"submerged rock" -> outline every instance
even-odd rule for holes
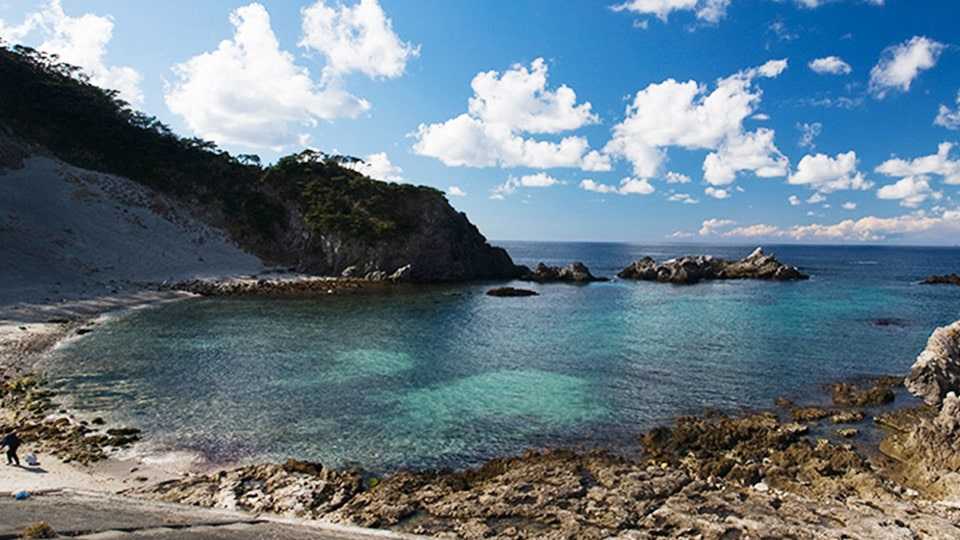
[[[947,284],[960,286],[960,275],[953,273],[952,274],[942,275],[932,275],[924,279],[920,284]]]
[[[549,266],[540,262],[534,270],[525,272],[519,279],[526,281],[530,281],[542,283],[556,282],[585,283],[601,281],[607,281],[607,278],[595,277],[585,265],[581,262],[573,262],[564,267],[559,267]]]
[[[487,291],[485,295],[497,297],[522,297],[537,296],[540,294],[531,290],[509,287],[499,287]]]
[[[658,263],[650,257],[646,257],[633,263],[618,274],[619,278],[649,281],[654,281],[678,284],[694,284],[704,280],[743,279],[754,279],[784,281],[809,279],[795,267],[783,264],[772,255],[767,255],[759,247],[748,256],[738,261],[730,261],[710,256],[682,257]]]
[[[960,391],[960,320],[948,326],[937,328],[929,338],[926,347],[920,354],[913,365],[909,374],[905,381],[905,386],[911,393],[924,400],[927,404],[937,406],[948,393]]]
[[[894,377],[884,377],[872,381],[865,385],[861,385],[850,383],[838,383],[831,385],[832,400],[835,405],[861,407],[887,404],[893,402],[895,398],[894,388],[902,385],[902,380]]]

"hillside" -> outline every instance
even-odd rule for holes
[[[0,48],[0,124],[5,131],[6,148],[0,148],[0,167],[15,169],[36,156],[45,156],[82,169],[125,178],[176,202],[202,223],[225,232],[229,239],[267,264],[287,266],[306,273],[337,275],[352,265],[360,274],[378,270],[388,273],[411,264],[409,278],[415,281],[446,281],[510,278],[518,272],[506,251],[491,246],[465,215],[454,210],[441,192],[431,188],[377,182],[341,165],[350,158],[307,151],[281,159],[275,165],[264,167],[254,155],[233,156],[205,140],[179,137],[155,118],[131,109],[116,93],[90,84],[76,68],[58,62],[55,58],[27,47]]]

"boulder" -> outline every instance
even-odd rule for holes
[[[648,256],[632,263],[618,274],[619,278],[680,284],[694,284],[705,280],[728,279],[757,279],[783,281],[808,279],[809,278],[795,267],[783,264],[772,255],[766,255],[759,246],[748,256],[738,261],[728,261],[710,256],[688,256],[672,259],[659,263]]]
[[[917,358],[905,382],[905,386],[911,393],[925,401],[929,405],[938,406],[949,392],[960,392],[960,320],[948,326],[937,328],[929,338],[926,347]]]

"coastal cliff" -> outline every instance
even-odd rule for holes
[[[264,167],[254,155],[233,156],[207,141],[179,137],[157,119],[134,110],[113,91],[101,89],[84,80],[74,67],[59,63],[57,59],[26,47],[0,48],[0,169],[19,170],[35,156],[93,174],[104,173],[132,181],[148,191],[148,198],[166,199],[188,210],[192,218],[216,230],[222,230],[237,247],[260,258],[267,265],[280,265],[304,273],[339,276],[345,271],[355,277],[391,275],[402,269],[398,277],[415,282],[509,279],[521,273],[503,249],[492,247],[464,214],[455,210],[438,189],[382,182],[365,177],[348,166],[357,159],[308,150],[279,160],[276,164]]]

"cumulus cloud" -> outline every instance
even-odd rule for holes
[[[958,92],[956,99],[957,108],[952,110],[948,106],[941,104],[938,110],[938,113],[934,121],[934,124],[952,130],[956,130],[960,129],[960,92]]]
[[[502,73],[491,71],[477,74],[470,84],[474,92],[468,103],[468,112],[441,123],[421,124],[414,135],[417,140],[413,148],[417,154],[436,158],[450,166],[487,167],[493,166],[510,167],[524,166],[538,168],[573,167],[591,171],[611,170],[609,158],[590,148],[585,137],[567,136],[557,142],[525,138],[524,134],[557,134],[599,122],[590,103],[577,104],[575,91],[564,85],[553,91],[547,88],[548,66],[542,58],[537,58],[530,66],[516,65]]]
[[[801,202],[800,198],[796,195],[791,195],[788,197],[788,201],[791,206],[798,206],[802,203]]]
[[[764,233],[758,236],[770,238],[786,238],[798,240],[843,241],[881,241],[893,236],[905,236],[923,234],[939,234],[946,238],[951,238],[960,231],[960,210],[946,210],[933,215],[920,212],[886,218],[869,216],[858,219],[849,219],[833,224],[814,224],[785,227],[763,224],[731,229],[723,232],[722,236],[731,238],[740,237],[757,237],[760,230]]]
[[[825,154],[805,155],[799,163],[796,171],[789,176],[788,183],[795,185],[804,185],[821,193],[829,193],[842,190],[866,190],[871,188],[873,184],[858,170],[858,160],[855,151],[837,154],[834,158]]]
[[[798,123],[796,127],[801,131],[801,137],[798,143],[798,146],[812,150],[815,148],[815,140],[822,132],[822,124],[818,122],[814,122],[812,123]]]
[[[221,143],[278,150],[303,138],[297,129],[317,126],[319,121],[345,117],[355,117],[370,108],[369,102],[345,92],[337,80],[329,79],[322,83],[315,82],[306,68],[297,65],[292,54],[282,50],[272,29],[268,12],[262,5],[255,3],[234,10],[229,17],[234,29],[233,39],[221,41],[217,49],[196,56],[173,67],[177,80],[165,91],[165,100],[170,110],[183,118],[190,129],[199,136]]]
[[[703,221],[698,232],[699,236],[708,236],[716,234],[722,230],[730,227],[736,225],[736,221],[728,219],[712,218]]]
[[[542,188],[564,183],[559,180],[543,172],[517,177],[511,176],[502,184],[495,187],[491,192],[491,199],[501,200],[513,193],[520,187],[533,188]]]
[[[710,197],[716,199],[726,199],[730,197],[730,192],[726,189],[716,188],[712,186],[708,186],[704,191],[705,194]]]
[[[630,0],[610,7],[615,11],[626,11],[637,15],[654,16],[664,22],[668,20],[669,15],[675,11],[690,11],[700,20],[714,24],[726,16],[726,12],[731,0]]]
[[[853,202],[846,202],[841,205],[843,209],[851,211],[856,209],[857,208],[857,204]]]
[[[390,182],[403,182],[402,169],[391,162],[388,156],[385,152],[381,152],[368,155],[362,161],[342,164],[345,168],[349,168],[361,173],[370,178]]]
[[[684,184],[689,183],[692,181],[690,177],[684,174],[670,171],[664,176],[668,184]]]
[[[654,192],[655,188],[645,179],[626,177],[621,180],[619,186],[615,186],[596,182],[591,179],[585,179],[580,182],[580,188],[589,191],[607,194],[632,195],[648,195]]]
[[[824,203],[827,199],[823,194],[819,192],[815,192],[805,201],[809,204],[817,204]]]
[[[772,60],[760,66],[743,71],[718,81],[715,89],[708,93],[706,86],[693,81],[679,82],[672,79],[650,85],[637,92],[626,111],[624,120],[613,127],[613,136],[604,149],[604,153],[631,161],[635,177],[650,178],[657,175],[666,159],[667,148],[674,146],[692,150],[702,149],[711,150],[704,163],[705,180],[712,185],[721,186],[731,184],[739,171],[751,171],[762,177],[782,176],[786,174],[788,162],[773,143],[774,131],[762,128],[750,133],[743,130],[743,122],[754,113],[762,94],[753,86],[757,77],[776,77],[787,68],[787,60]]]
[[[111,39],[114,26],[113,18],[89,13],[74,17],[66,14],[59,0],[51,0],[34,12],[28,14],[23,22],[15,26],[9,25],[0,19],[0,36],[18,42],[38,43],[35,47],[44,52],[57,55],[61,61],[80,67],[94,85],[118,91],[121,98],[135,106],[143,103],[143,95],[140,85],[143,76],[137,71],[129,66],[110,66],[106,64],[107,46]]]
[[[699,203],[699,200],[686,193],[673,193],[666,199],[670,202],[677,202],[685,204],[695,204]]]
[[[447,190],[447,194],[451,196],[460,197],[464,197],[468,195],[463,189],[458,186],[454,186],[450,186]]]
[[[887,176],[904,178],[911,176],[941,176],[946,184],[955,185],[960,185],[960,159],[951,159],[950,155],[955,145],[952,143],[944,142],[939,144],[937,153],[908,160],[897,158],[887,160],[877,167],[876,171]]]
[[[910,176],[901,179],[894,184],[881,187],[877,192],[878,198],[889,200],[899,200],[901,205],[910,208],[916,208],[926,201],[931,198],[938,200],[942,197],[942,193],[936,192],[930,187],[928,178],[924,176]]]
[[[917,78],[921,71],[927,70],[935,66],[945,46],[941,43],[922,36],[915,36],[909,40],[887,48],[876,65],[871,69],[869,88],[870,92],[878,99],[884,98],[889,92],[894,90],[905,92],[909,90],[913,80]]]
[[[842,75],[848,74],[852,72],[852,67],[846,62],[838,56],[829,56],[818,58],[811,61],[808,65],[811,70],[819,74]]]
[[[392,28],[392,22],[386,15],[377,0],[362,0],[354,6],[341,5],[330,7],[322,0],[301,10],[303,35],[299,46],[319,52],[326,57],[325,73],[329,76],[337,76],[352,72],[360,72],[372,78],[395,78],[403,74],[408,60],[419,55],[420,47],[402,41]]]

